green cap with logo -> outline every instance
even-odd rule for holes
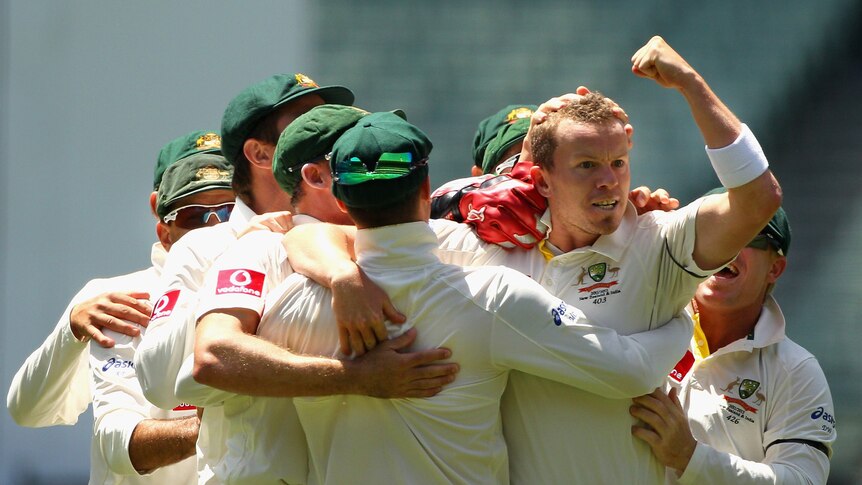
[[[315,107],[300,116],[287,126],[280,136],[273,157],[272,168],[275,179],[283,190],[292,195],[301,182],[301,169],[304,164],[321,159],[332,150],[332,146],[339,137],[361,119],[370,113],[359,108],[344,105],[326,104]]]
[[[156,211],[159,216],[163,217],[169,213],[172,205],[178,200],[191,195],[212,190],[223,189],[230,190],[233,168],[222,155],[209,153],[207,154],[195,154],[177,161],[166,169],[158,191]]]
[[[221,154],[221,137],[214,131],[195,131],[177,138],[166,144],[160,151],[155,169],[154,184],[154,190],[158,190],[160,184],[165,170],[172,164],[182,159],[197,153],[210,153]]]
[[[432,149],[432,143],[422,131],[393,112],[379,112],[368,115],[347,131],[335,142],[330,160],[333,182],[332,193],[349,207],[358,208],[371,208],[391,205],[407,198],[416,191],[428,175],[427,159]]]
[[[313,94],[320,96],[326,103],[349,105],[354,102],[354,95],[348,88],[341,86],[320,86],[308,76],[300,73],[294,74],[277,74],[245,89],[228,104],[222,119],[222,151],[227,160],[235,164],[245,142],[262,119],[277,108],[302,96]]]
[[[486,150],[491,142],[496,138],[500,129],[517,121],[524,118],[529,119],[538,108],[536,105],[525,104],[521,105],[516,104],[507,106],[496,113],[484,119],[479,123],[477,131],[474,136],[472,153],[475,166],[482,168],[484,162]]]
[[[758,234],[765,236],[770,245],[782,256],[787,256],[791,240],[791,230],[786,213],[782,207],[779,207],[768,223]],[[706,193],[705,196],[727,192],[725,187],[718,187]]]
[[[530,125],[530,118],[521,118],[510,124],[505,125],[498,131],[497,135],[488,145],[486,149],[482,165],[483,174],[493,173],[497,165],[502,162],[501,158],[512,146],[523,141],[526,135]]]

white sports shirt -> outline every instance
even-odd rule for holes
[[[674,470],[668,470],[668,483],[695,484],[791,484],[826,483],[829,471],[829,459],[836,436],[834,408],[827,381],[815,357],[785,336],[785,319],[776,301],[769,296],[752,334],[703,357],[694,338],[689,350],[668,378],[668,384],[680,390],[679,398],[688,416],[692,434],[699,443],[684,473],[679,478]]]
[[[380,399],[353,395],[293,399],[308,442],[310,463],[309,483],[509,483],[506,449],[501,430],[499,403],[510,370],[515,368],[619,399],[641,394],[662,381],[662,370],[673,365],[672,353],[684,351],[691,325],[687,318],[678,319],[661,330],[624,338],[612,330],[587,325],[582,313],[542,290],[538,285],[513,270],[497,267],[467,269],[441,263],[436,256],[437,239],[426,223],[419,222],[358,231],[356,243],[358,263],[370,278],[384,289],[409,320],[404,326],[390,329],[394,333],[416,326],[419,334],[413,348],[448,347],[461,368],[456,380],[432,399]],[[269,294],[258,335],[304,354],[336,356],[339,339],[329,291],[296,274]],[[252,417],[253,408],[245,417],[248,431],[274,426],[262,412]]]

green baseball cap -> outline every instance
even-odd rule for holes
[[[768,243],[772,245],[781,256],[787,256],[792,236],[788,218],[783,208],[779,207],[768,223],[759,233],[759,235],[765,236]],[[726,192],[726,187],[718,187],[706,193],[705,196]]]
[[[495,167],[499,164],[504,153],[517,143],[522,142],[525,138],[530,125],[530,119],[529,118],[521,118],[510,124],[505,125],[498,131],[497,135],[488,145],[486,149],[482,165],[483,173],[486,174],[494,172]]]
[[[342,135],[333,146],[330,164],[333,180],[332,193],[349,207],[362,208],[371,208],[390,205],[404,199],[414,192],[428,176],[427,160],[433,145],[423,131],[391,112],[379,112],[368,115]]]
[[[354,102],[354,95],[348,88],[341,86],[319,86],[314,80],[303,74],[277,74],[245,89],[229,103],[223,115],[221,131],[224,157],[231,163],[235,164],[245,142],[262,118],[281,106],[302,96],[313,94],[319,95],[325,103],[349,105]]]
[[[332,146],[339,137],[361,119],[370,113],[359,108],[344,105],[326,104],[317,106],[295,119],[280,135],[273,157],[272,168],[275,179],[283,190],[292,195],[301,182],[300,168],[305,164],[322,158],[332,150]]]
[[[210,153],[205,154],[195,154],[178,161],[168,167],[165,171],[158,191],[156,211],[159,216],[163,217],[169,213],[171,205],[181,198],[207,191],[219,189],[231,189],[231,181],[233,173],[233,168],[222,155]]]
[[[221,154],[221,137],[214,131],[195,131],[177,138],[169,142],[160,150],[155,168],[154,185],[154,190],[158,189],[165,171],[169,166],[177,161],[197,153],[212,153]]]
[[[496,113],[480,121],[479,125],[474,137],[472,153],[475,166],[482,168],[486,150],[488,146],[497,136],[500,129],[521,119],[525,118],[529,119],[538,108],[536,105],[524,104],[514,104],[505,107]]]

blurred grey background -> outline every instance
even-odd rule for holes
[[[716,92],[757,134],[785,191],[785,205],[795,231],[789,269],[775,291],[788,319],[788,334],[818,357],[831,383],[839,431],[829,484],[862,484],[862,412],[862,356],[859,352],[862,279],[857,271],[862,243],[862,200],[855,189],[862,176],[860,104],[862,83],[862,3],[852,0],[725,1],[702,4],[664,0],[587,2],[535,0],[409,2],[402,0],[116,2],[108,1],[63,2],[0,0],[0,216],[2,259],[0,386],[5,393],[17,368],[51,330],[71,297],[91,278],[123,274],[146,266],[155,229],[147,204],[156,154],[166,141],[196,129],[218,129],[225,104],[243,88],[277,72],[304,72],[322,84],[343,84],[354,89],[358,105],[370,110],[402,108],[436,143],[431,162],[434,185],[469,174],[471,142],[477,121],[510,103],[536,103],[584,84],[617,100],[627,111],[635,128],[632,183],[666,187],[686,203],[718,183],[703,152],[700,136],[680,95],[630,74],[630,56],[654,34],[663,35],[708,81]],[[86,413],[75,427],[24,430],[3,411],[0,415],[0,484],[87,483],[91,413]]]

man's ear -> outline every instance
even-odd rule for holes
[[[474,165],[471,169],[471,175],[475,177],[483,175],[483,171],[481,167],[478,167]]]
[[[157,236],[161,244],[162,244],[166,251],[169,251],[172,244],[171,236],[169,231],[167,225],[160,221],[156,225],[156,230]]]
[[[249,138],[243,143],[243,153],[248,161],[250,162],[252,167],[264,169],[271,169],[272,157],[274,151],[274,147],[267,143],[257,139]]]
[[[535,165],[530,168],[530,175],[533,181],[534,186],[536,187],[538,191],[543,197],[548,198],[550,195],[550,189],[548,185],[547,181],[545,177],[546,173],[539,165]]]
[[[301,169],[301,176],[304,181],[313,188],[320,190],[325,190],[329,189],[329,178],[323,164],[315,163],[305,163]]]
[[[774,284],[783,273],[786,268],[787,261],[785,256],[778,256],[773,260],[771,264],[770,269],[767,275],[767,283]]]
[[[157,193],[158,192],[154,191],[150,194],[149,201],[152,215],[158,220],[159,218],[156,211],[157,197]]]

